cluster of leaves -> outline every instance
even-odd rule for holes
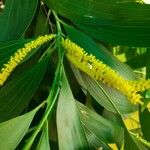
[[[150,44],[150,21],[149,17],[150,11],[150,6],[134,0],[45,0],[41,1],[37,0],[5,0],[5,9],[0,11],[0,67],[7,62],[11,55],[24,45],[25,43],[38,36],[53,33],[57,33],[57,38],[51,42],[35,49],[26,58],[12,73],[8,80],[0,89],[0,149],[5,150],[20,149],[29,150],[27,149],[47,150],[51,149],[70,150],[87,149],[87,150],[100,148],[108,150],[111,149],[110,144],[115,143],[118,149],[133,150],[145,150],[149,149],[150,133],[149,134],[150,116],[148,109],[145,107],[149,101],[149,91],[143,92],[145,106],[142,108],[131,104],[126,97],[116,90],[100,83],[92,79],[88,76],[69,63],[64,55],[64,51],[60,44],[62,36],[67,37],[82,47],[89,53],[94,55],[127,79],[136,79],[137,77],[132,70],[141,71],[141,68],[146,68],[146,78],[149,78],[150,74],[149,48]],[[139,127],[131,131],[124,125],[124,118],[134,111],[139,111],[139,119],[140,117]],[[117,53],[126,55],[126,62],[122,64],[113,54],[115,48],[119,46]],[[139,134],[140,138],[135,135]]]

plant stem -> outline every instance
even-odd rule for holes
[[[52,11],[56,21],[57,31],[57,36],[58,34],[57,39],[58,53],[58,59],[60,63],[63,63],[59,60],[61,60],[61,55],[63,55],[61,50],[61,46],[62,34],[61,26],[59,20],[59,19],[55,11]]]
[[[57,29],[58,31],[57,38],[57,42],[56,44],[58,48],[58,63],[57,68],[55,72],[55,76],[53,84],[49,95],[46,101],[47,101],[47,107],[43,117],[42,118],[40,122],[37,126],[37,127],[31,136],[28,141],[23,148],[23,150],[29,150],[31,147],[36,137],[41,130],[41,129],[46,121],[47,121],[47,119],[55,105],[57,101],[57,97],[58,97],[61,86],[61,81],[63,66],[63,60],[64,54],[61,50],[61,45],[59,44],[61,44],[60,40],[61,42],[61,28],[60,24],[58,20],[58,18],[55,12],[53,12],[56,20]]]
[[[23,148],[23,150],[29,150],[33,143],[37,135],[40,131],[48,117],[51,112],[51,111],[55,104],[57,100],[57,97],[59,93],[60,87],[57,83],[56,80],[54,80],[54,82],[50,93],[47,99],[47,102],[51,102],[51,104],[50,105],[46,105],[48,106],[45,113],[40,122],[36,128],[36,129],[31,136],[27,143]],[[60,65],[58,65],[56,72],[56,77],[55,79],[57,78],[61,76],[60,75],[62,71],[62,66]],[[56,88],[57,86],[57,90]],[[58,72],[59,71],[61,72]]]

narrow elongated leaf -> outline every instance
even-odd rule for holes
[[[109,26],[111,27],[96,27],[94,28],[89,26],[85,26],[78,24],[76,24],[81,30],[87,33],[96,39],[100,41],[106,42],[109,43],[118,45],[122,45],[138,47],[150,47],[149,40],[150,33],[148,33],[149,28],[148,30],[147,28],[147,33],[144,33],[144,30],[143,33],[143,34],[138,32],[140,32],[140,29],[136,29],[136,26],[130,29],[126,30],[124,28],[119,30],[117,26],[113,27]],[[135,30],[135,33],[131,32]],[[144,39],[144,43],[143,41]]]
[[[132,135],[125,129],[125,133],[124,146],[124,150],[148,150],[148,148],[147,148],[137,139],[135,139],[137,138]]]
[[[89,144],[90,144],[91,149],[103,148],[101,149],[105,150],[111,150],[111,148],[98,137],[91,131],[85,127],[84,126],[86,136]]]
[[[93,79],[92,79],[87,75],[83,73],[80,72],[76,67],[72,65],[72,68],[77,80],[82,87],[89,92],[92,97],[101,105],[106,109],[108,110],[116,113],[116,109],[115,111],[114,107],[102,90],[102,88],[104,89],[111,99],[117,108],[120,112],[122,114],[130,113],[138,109],[137,108],[137,107],[129,102],[129,101],[126,96],[125,96],[117,90],[113,88],[107,87],[106,85],[102,84],[101,84]],[[78,80],[79,79],[81,80]]]
[[[15,149],[26,133],[29,127],[36,112],[38,111],[39,107],[38,107],[33,110],[23,115],[12,119],[2,123],[0,123],[0,149],[3,150],[10,150]]]
[[[37,7],[37,5],[39,1],[37,0],[17,0],[7,0],[5,6],[4,12],[3,13],[0,17],[0,34],[1,32],[0,38],[0,42],[5,41],[13,40],[18,39],[21,37],[26,30],[28,26],[29,26],[31,22]]]
[[[22,112],[31,99],[34,93],[38,87],[45,71],[46,66],[47,64],[48,58],[45,58],[45,59],[31,68],[25,71],[13,79],[5,85],[0,89],[0,122],[11,118],[16,116]]]
[[[79,150],[85,149],[89,149],[89,145],[88,145],[86,137],[81,123],[75,101],[72,95],[65,73],[63,73],[62,83],[62,87],[60,93],[57,109],[57,127],[58,135],[59,149],[62,150],[81,149]]]
[[[80,103],[78,103],[79,110],[81,111],[80,117],[81,115],[81,120],[87,129],[90,131],[102,141],[107,143],[120,142],[123,140],[123,128],[122,128],[119,126],[102,117],[96,113],[91,110],[87,107]]]
[[[122,114],[130,113],[136,110],[137,108],[136,106],[130,103],[126,96],[125,96],[120,92],[117,90],[113,88],[107,87],[106,85],[102,84],[99,83],[95,81],[88,76],[84,74],[83,77],[84,80],[86,85],[87,85],[87,88],[90,94],[94,97],[97,102],[103,106],[108,110],[113,112],[117,112],[116,111],[114,108],[114,107],[103,92],[101,88],[103,88],[107,93],[112,100],[114,104],[120,112]]]
[[[150,113],[148,109],[146,107],[145,109],[142,113],[141,110],[139,114],[141,129],[142,129],[143,136],[145,140],[146,139],[148,141],[150,141],[150,129],[149,131],[150,123]]]
[[[108,25],[116,25],[124,27],[124,26],[131,27],[131,25],[141,26],[141,23],[144,27],[146,26],[147,28],[149,23],[150,24],[149,20],[150,6],[148,5],[143,4],[139,3],[134,3],[130,1],[123,1],[125,0],[120,1],[116,1],[100,0],[102,1],[94,0],[86,0],[86,4],[84,0],[64,0],[66,1],[61,0],[57,0],[57,2],[54,0],[45,0],[45,3],[51,8],[52,8],[61,15],[73,21],[84,24],[89,25],[103,26]],[[138,15],[135,11],[139,12]],[[143,24],[146,23],[145,25]]]
[[[51,8],[61,15],[67,18],[73,22],[81,29],[91,35],[95,38],[101,41],[108,42],[113,44],[133,46],[148,47],[150,46],[150,21],[149,17],[150,11],[150,5],[148,5],[140,3],[136,3],[129,1],[111,1],[111,2],[104,0],[99,1],[97,0],[92,1],[90,0],[86,0],[86,4],[84,0],[56,0],[58,1],[52,0],[45,0],[46,4]]]
[[[43,8],[41,7],[43,6],[41,6],[38,13],[38,17],[36,25],[35,34],[39,36],[40,35],[44,35],[49,33],[50,31],[49,32],[49,27],[48,24],[49,26],[48,20],[45,15],[44,12]],[[47,17],[49,17],[48,15]]]
[[[49,126],[45,125],[42,131],[42,133],[38,144],[36,148],[36,150],[50,150],[49,142],[48,131],[48,127]]]

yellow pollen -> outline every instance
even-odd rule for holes
[[[61,41],[62,45],[66,51],[66,55],[69,60],[70,61],[78,68],[96,80],[100,81],[100,82],[116,89],[120,91],[125,95],[127,96],[131,103],[136,104],[138,103],[143,104],[141,100],[141,95],[137,93],[134,86],[129,82],[121,76],[114,70],[112,69],[101,61],[97,59],[91,54],[86,53],[85,50],[74,43],[71,40],[67,39]]]
[[[15,52],[13,56],[11,56],[7,63],[3,65],[3,68],[1,68],[0,75],[0,85],[2,86],[7,79],[8,77],[11,73],[21,62],[31,51],[32,49],[36,48],[41,45],[48,41],[49,41],[56,37],[56,35],[54,34],[49,34],[51,35],[39,36],[37,39],[25,44],[23,48],[18,49],[17,52]]]

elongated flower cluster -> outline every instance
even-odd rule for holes
[[[80,47],[68,39],[64,39],[66,40],[62,40],[62,45],[66,51],[66,55],[69,60],[78,68],[96,80],[97,80],[108,86],[115,88],[120,91],[125,95],[126,95],[131,102],[132,103],[136,104],[138,103],[142,104],[140,94],[137,93],[134,86],[129,82],[121,76],[115,71],[101,61],[100,61],[97,59],[91,53],[90,55],[84,51],[84,49]]]
[[[136,91],[144,91],[148,89],[150,89],[150,79],[148,80],[140,80],[134,81],[130,81],[131,84],[135,87]]]
[[[18,49],[17,52],[15,52],[13,56],[11,56],[7,63],[3,65],[3,67],[0,72],[0,85],[2,86],[8,77],[11,73],[16,67],[19,63],[20,64],[23,59],[30,53],[32,49],[36,48],[41,45],[48,41],[52,40],[55,36],[54,34],[50,34],[52,35],[47,35],[38,37],[37,39],[25,44],[23,48]]]

